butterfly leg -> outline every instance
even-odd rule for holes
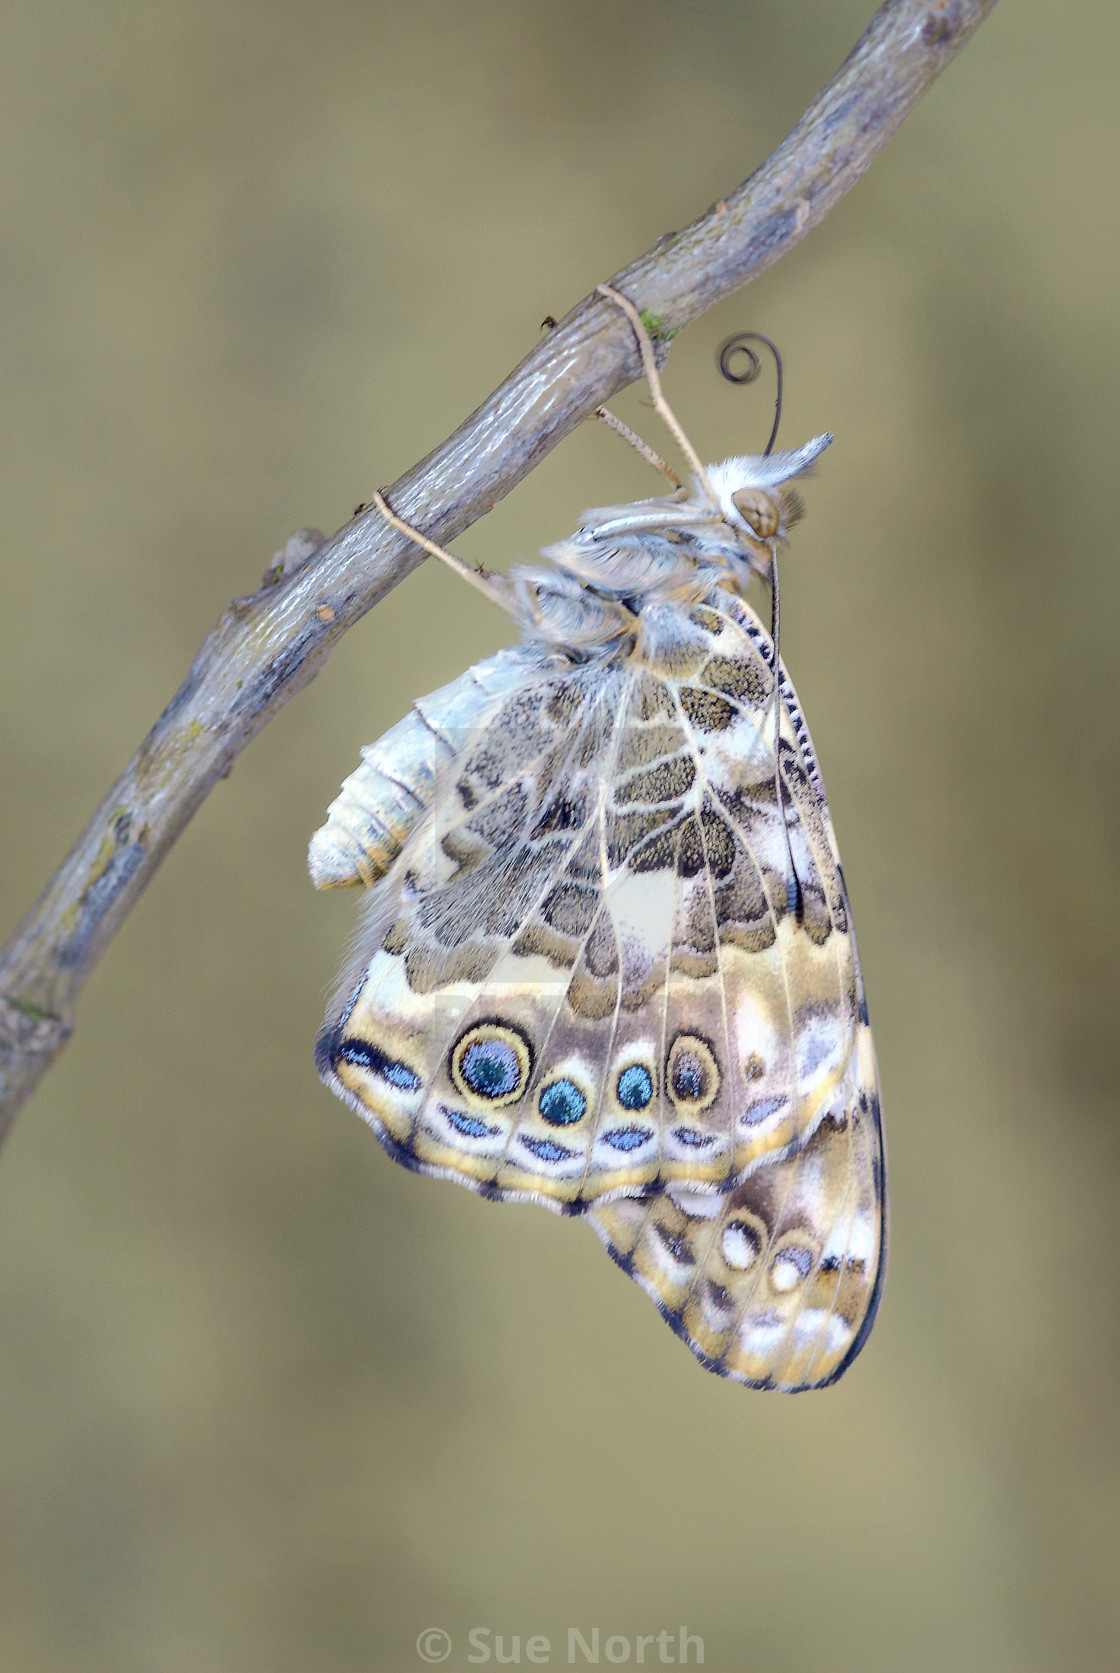
[[[606,284],[598,284],[597,290],[623,310],[633,329],[637,340],[644,376],[650,391],[654,407],[674,438],[697,479],[711,498],[715,498],[704,466],[698,455],[664,396],[656,363],[652,342],[640,315],[633,303],[621,293]]]
[[[480,566],[473,566],[433,541],[395,514],[380,491],[374,490],[370,502],[388,524],[423,548],[426,552],[442,561],[462,579],[482,592],[493,602],[512,612],[512,605],[504,578],[497,576]]]
[[[674,488],[681,489],[683,485],[679,477],[672,469],[648,444],[610,410],[605,405],[595,407],[593,416],[600,420],[621,437],[650,464],[674,484]]]

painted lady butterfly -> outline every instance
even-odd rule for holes
[[[485,578],[399,522],[378,495],[385,516],[484,588],[515,615],[522,639],[426,699],[364,754],[310,847],[315,884],[368,887],[360,949],[344,976],[317,1045],[320,1074],[370,1125],[395,1160],[502,1200],[531,1200],[589,1220],[611,1255],[644,1288],[705,1367],[748,1384],[792,1391],[832,1383],[854,1359],[872,1327],[885,1259],[885,1185],[875,1061],[845,886],[820,773],[796,696],[745,590],[752,574],[772,581],[775,554],[800,506],[790,487],[832,440],[703,467],[665,404],[647,332],[630,302],[602,286],[635,327],[651,392],[693,468],[692,486],[663,498],[590,511],[576,534],[542,553],[554,567]]]

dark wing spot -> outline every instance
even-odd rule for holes
[[[658,1221],[654,1221],[653,1229],[660,1242],[675,1261],[682,1265],[695,1266],[695,1260],[685,1235]]]
[[[722,879],[732,871],[737,857],[735,840],[726,823],[714,810],[710,804],[705,804],[700,816],[708,869],[715,878]]]
[[[681,1114],[694,1114],[708,1107],[715,1099],[720,1089],[720,1072],[717,1059],[710,1043],[698,1035],[681,1033],[673,1042],[669,1052],[666,1067],[666,1082],[674,1104],[688,1106]]]
[[[503,789],[501,794],[489,800],[475,812],[465,829],[479,837],[493,848],[500,848],[512,842],[520,835],[528,807],[528,799],[525,789],[516,784]]]
[[[582,828],[587,818],[586,802],[580,797],[573,798],[557,795],[540,813],[531,830],[533,840],[548,835]]]
[[[770,699],[773,692],[773,677],[750,660],[712,656],[702,669],[700,677],[704,685],[725,693],[729,696],[746,700],[751,706],[758,707]]]
[[[649,840],[643,842],[629,853],[628,862],[630,869],[635,872],[672,871],[676,867],[680,827],[678,824],[656,834]]]
[[[700,826],[694,817],[690,817],[682,826],[676,860],[676,869],[679,875],[687,878],[695,876],[705,870],[707,862]]]
[[[704,1067],[698,1058],[690,1053],[682,1052],[677,1058],[672,1077],[672,1087],[677,1096],[683,1100],[694,1101],[703,1096],[707,1085]]]
[[[611,867],[616,867],[628,860],[637,846],[653,836],[665,823],[674,817],[674,810],[661,807],[639,812],[612,816],[608,822],[607,840],[608,862]],[[647,865],[638,869],[650,869]]]
[[[542,904],[541,911],[546,922],[562,933],[571,936],[582,936],[590,929],[599,903],[598,892],[572,883],[560,883],[552,890]]]
[[[623,806],[639,803],[657,805],[678,800],[687,793],[695,781],[696,771],[695,761],[690,755],[682,754],[647,769],[636,772],[615,792],[616,805]]]
[[[710,733],[726,729],[735,720],[736,712],[734,705],[712,691],[692,686],[682,686],[679,693],[680,702],[690,722],[701,731]]]

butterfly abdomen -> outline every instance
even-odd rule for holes
[[[433,798],[440,776],[491,711],[525,680],[526,653],[518,647],[502,651],[416,703],[407,715],[373,744],[362,749],[362,764],[344,781],[338,796],[329,806],[327,822],[312,836],[307,861],[314,885],[320,889],[372,884],[385,875]]]

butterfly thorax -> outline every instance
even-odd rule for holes
[[[769,580],[776,551],[802,510],[797,496],[781,484],[804,472],[832,438],[822,435],[797,452],[733,458],[708,467],[702,478],[671,496],[585,511],[581,528],[569,538],[542,550],[553,569],[518,567],[511,576],[516,615],[525,643],[543,648],[567,661],[660,659],[663,645],[674,643],[680,620],[699,604],[718,603],[720,594],[742,598],[753,575]]]

